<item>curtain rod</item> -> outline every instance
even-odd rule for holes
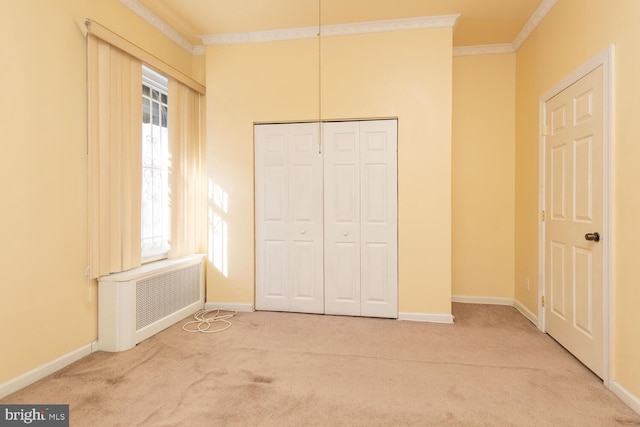
[[[139,59],[146,64],[204,95],[206,92],[206,87],[195,80],[145,50],[93,20],[87,19],[85,22],[88,34],[92,35],[105,41],[127,53]]]

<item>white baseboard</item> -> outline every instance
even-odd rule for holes
[[[639,398],[631,393],[615,381],[611,382],[610,390],[635,412],[640,415],[640,398]]]
[[[538,316],[536,315],[532,312],[523,304],[519,301],[518,300],[514,300],[514,304],[513,305],[518,311],[535,325],[538,326]]]
[[[26,373],[8,381],[0,385],[0,399],[25,387],[51,374],[92,353],[97,347],[97,342],[94,341],[57,358]]]
[[[239,312],[251,312],[255,311],[253,304],[247,303],[238,303],[216,302],[206,302],[204,308],[206,310],[213,310],[218,309],[229,310],[233,310]]]
[[[461,303],[480,304],[499,305],[514,306],[514,299],[511,298],[493,297],[463,296],[464,295],[452,295],[451,299],[453,303],[454,302]]]
[[[398,315],[398,320],[417,321],[422,322],[439,323],[450,324],[454,323],[454,316],[450,314],[438,314],[420,313],[400,312]]]

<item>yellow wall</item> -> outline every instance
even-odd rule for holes
[[[421,30],[322,39],[322,115],[324,119],[391,116],[399,117],[399,219],[400,311],[449,314],[452,280],[455,294],[506,297],[513,295],[531,311],[537,313],[538,249],[538,97],[574,69],[612,43],[616,44],[616,68],[614,168],[614,312],[614,380],[640,397],[640,310],[640,292],[635,265],[640,257],[636,242],[640,240],[640,171],[636,164],[640,156],[639,54],[640,38],[640,3],[636,0],[592,0],[585,9],[583,0],[560,0],[515,56],[515,93],[512,55],[451,58],[451,29]],[[318,40],[306,40],[244,45],[208,47],[206,58],[194,58],[129,11],[117,0],[28,0],[5,4],[0,19],[1,80],[5,83],[0,101],[2,128],[0,235],[4,244],[0,247],[0,336],[3,342],[0,384],[97,339],[96,287],[85,279],[87,234],[85,41],[77,25],[87,17],[97,20],[181,71],[208,85],[207,118],[210,183],[227,192],[229,210],[222,212],[212,199],[210,205],[228,224],[228,277],[208,266],[208,301],[253,303],[254,279],[253,186],[253,122],[318,119]],[[501,226],[498,240],[488,237],[493,251],[481,250],[465,230],[477,229],[483,222]],[[483,136],[478,144],[474,128],[492,130],[497,137]],[[496,189],[481,201],[475,187]],[[515,166],[507,160],[512,157],[515,120]],[[515,217],[511,221],[507,213],[515,201]],[[510,256],[515,259],[510,287]],[[515,94],[515,116],[508,106]],[[515,239],[515,248],[509,249],[510,232]],[[530,277],[531,291],[521,286]],[[489,104],[482,105],[490,92]]]
[[[613,379],[634,395],[640,397],[640,309],[640,290],[637,267],[640,251],[638,244],[640,240],[640,169],[637,164],[640,157],[640,106],[637,99],[640,89],[640,56],[637,51],[640,44],[640,3],[636,0],[592,0],[586,8],[583,0],[561,0],[556,5],[517,53],[516,150],[516,284],[528,277],[538,280],[537,252],[538,248],[537,219],[538,187],[538,104],[541,95],[568,74],[612,43],[616,46],[615,98],[613,130],[615,134],[613,146],[613,292],[614,296],[613,323]],[[516,298],[537,313],[537,288],[526,294],[516,285]]]
[[[254,207],[253,121],[311,120],[318,117],[318,69],[317,40],[298,40],[285,42],[213,46],[207,48],[207,149],[209,176],[209,187],[215,186],[228,195],[228,206],[226,210],[216,204],[211,191],[209,199],[209,251],[214,251],[215,245],[211,239],[221,239],[221,234],[212,237],[212,214],[216,213],[227,223],[229,232],[227,278],[209,262],[207,272],[207,301],[254,304]]]
[[[515,125],[515,54],[464,56],[453,58],[453,144],[452,167],[452,295],[457,296],[492,297],[513,299],[514,295],[514,283]]]
[[[1,202],[0,213],[0,263],[0,336],[2,340],[0,384],[91,342],[97,338],[97,311],[95,283],[89,283],[84,274],[87,263],[86,53],[85,41],[77,23],[92,18],[117,31],[187,74],[191,74],[191,56],[131,13],[117,0],[88,2],[80,0],[30,0],[6,2],[0,15],[0,51],[2,55],[0,78],[4,84],[0,98],[0,116],[2,124],[2,155],[0,159]]]
[[[401,312],[450,314],[451,252],[451,81],[452,69],[451,28],[333,37],[322,39],[322,119],[335,119],[378,117],[399,117],[399,308]],[[215,302],[254,303],[254,288],[253,121],[318,120],[318,39],[207,47],[207,91],[209,173],[211,181],[229,194],[229,212],[223,214],[212,202],[210,207],[228,219],[228,278],[211,265],[208,270],[207,301]]]

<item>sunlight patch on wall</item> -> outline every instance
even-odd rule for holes
[[[228,277],[228,225],[226,218],[228,213],[229,197],[227,193],[210,179],[208,181],[208,258],[215,268],[226,277]]]

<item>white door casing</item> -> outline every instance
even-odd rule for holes
[[[543,173],[541,195],[541,202],[545,215],[541,230],[542,290],[545,302],[542,312],[541,327],[572,353],[595,373],[606,380],[609,375],[608,359],[609,339],[609,249],[611,244],[609,219],[608,138],[607,86],[605,76],[609,71],[604,63],[594,60],[569,80],[565,80],[543,99],[541,115],[544,133],[541,155]],[[594,233],[598,233],[600,241],[586,240],[595,238]]]
[[[322,313],[324,306],[323,276],[322,157],[318,149],[318,123],[255,125],[255,138],[256,266],[256,308],[263,310]]]

